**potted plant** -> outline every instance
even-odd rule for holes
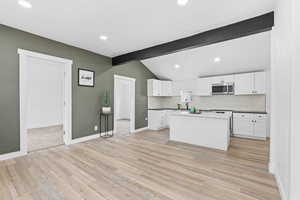
[[[102,112],[105,113],[109,113],[111,112],[110,101],[109,96],[109,92],[106,90],[103,96],[102,101],[103,106],[102,107]]]

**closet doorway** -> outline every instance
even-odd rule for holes
[[[135,128],[135,79],[123,76],[114,75],[114,132],[116,136],[124,136],[128,135],[133,132],[134,132]]]

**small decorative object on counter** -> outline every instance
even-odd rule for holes
[[[190,110],[191,113],[196,113],[196,107],[192,107]]]
[[[106,114],[109,113],[111,113],[111,109],[110,104],[109,94],[108,90],[106,90],[103,96],[102,103],[103,104],[102,108],[102,112]]]

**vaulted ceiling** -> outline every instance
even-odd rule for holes
[[[132,0],[128,1],[122,0],[53,0],[49,1],[33,0],[29,0],[33,8],[27,9],[19,6],[17,0],[0,0],[0,23],[10,26],[68,44],[95,52],[104,55],[112,57],[137,50],[185,37],[201,32],[236,22],[269,12],[273,10],[273,0],[228,0],[224,1],[216,0],[189,0],[189,3],[183,7],[177,5],[176,0]],[[105,35],[109,38],[105,41],[99,39],[99,35]],[[202,72],[203,75],[208,72]]]
[[[270,68],[271,52],[271,36],[270,32],[266,32],[257,34],[211,45],[175,53],[167,55],[144,60],[141,62],[160,79],[178,80],[193,79],[203,76],[207,76],[225,74],[263,70],[267,70]]]

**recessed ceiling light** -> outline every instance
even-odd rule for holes
[[[188,2],[190,0],[177,0],[177,4],[180,6],[185,6]]]
[[[18,3],[19,5],[25,8],[32,8],[32,4],[29,2],[25,0],[19,0]]]
[[[99,37],[101,40],[105,40],[104,41],[108,39],[108,37],[104,35],[102,35]]]
[[[181,67],[180,65],[176,64],[175,63],[174,68],[176,68],[177,69]]]
[[[217,63],[221,61],[220,57],[216,57],[215,59],[214,57],[214,62]]]

